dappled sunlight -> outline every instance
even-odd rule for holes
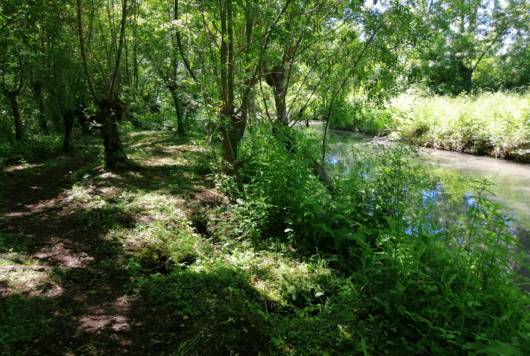
[[[7,167],[3,169],[3,172],[10,173],[18,171],[26,170],[26,169],[42,167],[45,164],[41,163],[39,164],[33,163],[23,163],[16,165],[12,165]]]
[[[166,167],[183,165],[187,162],[186,161],[182,159],[177,159],[166,157],[155,157],[143,161],[146,166],[155,167]]]
[[[294,0],[143,1],[113,0],[42,1],[0,0],[0,353],[6,355],[306,356],[325,355],[530,355],[530,255],[529,205],[530,121],[529,0],[344,1]]]
[[[184,199],[176,197],[172,195],[152,192],[154,193],[149,193],[139,194],[130,204],[143,209],[147,212],[158,213],[162,213],[165,218],[177,219],[181,219],[185,217],[184,213],[179,209],[184,203]]]
[[[80,332],[95,333],[101,333],[108,329],[119,333],[128,331],[130,328],[128,315],[130,310],[130,302],[128,296],[119,296],[112,302],[91,306],[85,309],[83,314],[78,319],[78,327]],[[120,337],[120,344],[125,345],[130,342],[124,337]]]
[[[50,268],[46,266],[18,265],[16,266],[0,266],[0,297],[6,297],[13,294],[22,294],[28,296],[36,296],[52,298],[58,297],[63,294],[63,287],[51,278]],[[4,287],[1,286],[2,283],[6,283]]]
[[[59,210],[62,208],[64,196],[62,193],[56,196],[48,199],[39,200],[33,203],[28,203],[17,207],[17,209],[5,212],[0,212],[0,216],[11,217],[15,218],[18,217],[37,216],[52,210]],[[29,189],[33,189],[30,186]]]
[[[326,267],[323,261],[319,263],[307,263],[299,260],[279,251],[273,251],[255,250],[249,247],[241,248],[236,245],[234,246],[227,245],[223,249],[225,253],[223,259],[227,265],[231,265],[248,273],[251,277],[251,284],[261,293],[269,299],[280,303],[286,305],[294,300],[302,294],[307,294],[318,297],[324,296],[324,287],[319,283],[323,280],[332,277],[332,270]]]
[[[120,238],[126,249],[133,251],[148,248],[155,248],[166,249],[165,245],[170,244],[173,240],[179,243],[183,242],[182,238],[192,233],[192,229],[184,210],[185,202],[183,199],[170,195],[157,193],[145,193],[129,194],[121,199],[127,202],[127,210],[136,211],[136,219],[137,225],[132,229],[123,229],[112,232],[115,236]]]
[[[49,241],[50,245],[44,247],[34,254],[33,253],[33,258],[43,261],[45,261],[52,265],[56,265],[73,268],[87,267],[94,259],[94,257],[89,255],[87,252],[79,250],[75,241],[62,238],[56,238]]]
[[[72,188],[66,191],[66,196],[65,201],[72,203],[74,207],[87,209],[94,208],[102,208],[107,204],[104,198],[109,192],[108,190],[99,190],[95,187],[90,185],[73,185]],[[110,195],[114,195],[112,190]]]
[[[230,177],[214,178],[210,166],[211,152],[188,141],[180,144],[166,134],[151,132],[128,135],[129,143],[145,145],[133,149],[130,156],[137,164],[129,171],[107,171],[93,162],[86,168],[74,168],[68,159],[57,165],[53,177],[26,174],[23,181],[9,182],[24,195],[23,204],[18,205],[17,194],[10,195],[6,207],[1,209],[0,226],[11,233],[0,236],[0,295],[11,320],[19,320],[27,336],[40,335],[37,343],[27,342],[31,350],[48,347],[66,353],[93,354],[103,350],[107,353],[171,354],[185,346],[201,354],[226,354],[228,350],[237,350],[242,354],[256,354],[263,350],[305,351],[320,342],[314,330],[323,331],[332,341],[350,348],[356,338],[372,336],[379,324],[396,317],[380,307],[375,297],[387,306],[390,302],[386,293],[396,293],[396,278],[411,291],[417,278],[394,274],[395,263],[415,263],[414,247],[393,258],[381,247],[381,256],[364,257],[352,241],[349,258],[332,254],[331,239],[329,233],[343,222],[314,213],[330,210],[321,186],[296,183],[295,168],[303,159],[279,161],[264,159],[263,171],[250,180],[242,176],[243,190],[235,190],[236,181],[221,181]],[[279,202],[263,201],[264,196],[271,197],[266,185],[256,190],[257,178],[271,182],[295,180],[292,186],[274,191]],[[306,226],[331,220],[322,240],[300,239],[297,234],[310,234]],[[376,173],[400,172],[404,162],[399,156]],[[273,151],[270,146],[257,141],[267,158]],[[398,232],[387,230],[377,243],[384,238],[390,241]],[[392,176],[398,187],[408,180],[403,176]],[[424,310],[407,305],[407,310],[420,315]],[[378,281],[380,272],[382,281],[374,287],[363,278]],[[420,282],[426,284],[436,277],[421,276]],[[300,219],[292,215],[292,207],[300,210]],[[323,245],[320,253],[312,249],[317,242]],[[270,219],[271,229],[264,228],[263,219]],[[386,186],[369,186],[370,191],[379,191]],[[298,199],[286,208],[284,199]],[[361,216],[367,209],[362,207],[353,211]],[[352,227],[347,222],[341,231],[350,231]],[[279,169],[280,175],[267,177]],[[279,345],[271,348],[271,339]]]

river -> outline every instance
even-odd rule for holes
[[[522,164],[494,158],[475,156],[461,153],[430,149],[420,149],[418,157],[420,164],[427,166],[432,175],[441,177],[450,175],[473,179],[486,179],[493,183],[490,190],[494,193],[490,198],[499,203],[504,213],[511,216],[523,249],[530,253],[530,164]],[[375,138],[357,133],[330,130],[329,135],[329,143],[326,160],[330,163],[347,167],[351,161],[355,159],[354,151],[376,144],[388,145],[393,144],[384,139]],[[530,277],[527,270],[524,274]]]
[[[487,179],[493,183],[491,189],[494,194],[491,198],[501,204],[505,212],[512,216],[518,224],[530,229],[530,164],[523,164],[489,157],[475,156],[468,154],[431,149],[420,149],[419,160],[424,164],[429,166],[434,175],[456,174],[464,177],[476,179]],[[371,137],[357,133],[353,133],[331,130],[329,136],[328,161],[341,162],[346,165],[354,157],[352,153],[354,149],[362,149],[363,146],[375,144],[388,144],[388,141],[375,139]]]

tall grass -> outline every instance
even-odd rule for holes
[[[288,299],[285,313],[269,313],[274,325],[272,342],[275,348],[291,354],[347,354],[352,353],[377,354],[462,354],[466,353],[525,354],[530,348],[529,297],[517,287],[513,262],[517,257],[514,252],[517,243],[498,207],[483,196],[487,186],[479,183],[465,206],[462,197],[453,201],[441,183],[433,182],[425,171],[413,164],[412,153],[404,147],[389,148],[380,152],[360,153],[346,176],[334,176],[334,189],[327,189],[312,172],[314,142],[306,136],[297,134],[294,152],[288,152],[282,142],[258,130],[245,138],[242,146],[241,189],[234,191],[227,182],[220,182],[236,203],[221,220],[226,240],[242,239],[271,244],[286,242],[301,259],[321,260],[331,273],[313,290],[314,297]],[[443,208],[454,215],[440,214]]]
[[[509,157],[519,149],[528,148],[530,144],[530,94],[512,94],[500,93],[485,93],[474,96],[445,97],[441,96],[426,97],[408,94],[401,95],[390,102],[389,109],[391,113],[392,120],[390,129],[402,139],[419,145],[456,151],[491,155],[497,157]]]
[[[428,96],[415,93],[406,93],[392,99],[383,107],[379,107],[362,98],[348,98],[347,102],[342,103],[333,114],[331,127],[335,129],[358,131],[373,135],[387,135],[417,145],[447,150],[515,159],[530,160],[530,93],[520,94],[498,92],[456,97],[442,96]]]

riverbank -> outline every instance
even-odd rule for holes
[[[442,188],[452,192],[454,197],[464,200],[465,196],[469,194],[474,181],[485,180],[491,182],[489,198],[501,205],[504,214],[512,219],[511,223],[524,251],[530,254],[530,165],[495,158],[427,148],[419,148],[416,162],[425,167],[433,178],[439,180]],[[330,130],[328,139],[329,145],[327,152],[328,163],[334,166],[348,167],[355,164],[357,159],[355,152],[369,150],[373,147],[391,147],[396,145],[396,141],[390,141],[384,137],[374,137],[357,132]],[[529,271],[524,271],[525,275],[530,277]],[[320,128],[318,122],[312,124]],[[439,199],[443,199],[442,195],[438,195]]]
[[[373,107],[365,103],[351,104],[352,108],[347,117],[332,118],[331,128],[344,130],[359,131],[374,135],[383,135],[393,139],[424,147],[506,159],[524,163],[530,163],[530,94],[500,93],[484,93],[479,95],[452,97],[432,96],[428,97],[410,94],[404,94],[391,100],[384,108]]]
[[[351,167],[351,176],[336,182],[336,191],[330,191],[317,180],[308,157],[316,145],[306,136],[298,137],[296,153],[286,151],[283,143],[258,131],[245,137],[241,150],[240,189],[233,179],[216,170],[212,151],[202,140],[177,140],[171,133],[153,132],[132,132],[124,139],[130,157],[137,165],[132,171],[106,172],[102,165],[102,152],[95,136],[78,143],[76,153],[10,165],[1,169],[0,247],[0,349],[7,354],[71,353],[76,354],[273,354],[306,355],[361,353],[382,354],[400,350],[406,353],[476,351],[510,347],[523,353],[530,349],[527,294],[521,293],[504,257],[504,245],[497,250],[488,233],[496,230],[500,239],[511,245],[504,222],[485,219],[479,212],[460,215],[443,234],[425,222],[437,219],[421,212],[434,211],[431,200],[422,201],[422,176],[410,164],[405,152],[391,152],[357,161],[364,164]],[[491,216],[499,216],[493,206],[483,206]],[[468,230],[473,221],[478,229]],[[453,244],[465,242],[465,249]]]

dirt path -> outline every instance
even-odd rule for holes
[[[131,278],[126,262],[128,253],[121,242],[114,238],[110,232],[118,227],[132,229],[136,224],[134,212],[104,208],[127,189],[141,188],[147,190],[169,184],[168,178],[179,181],[183,193],[193,183],[186,175],[186,167],[174,160],[184,148],[174,144],[172,152],[148,134],[143,142],[141,137],[134,140],[135,151],[144,156],[135,157],[141,165],[136,171],[117,174],[106,173],[98,166],[96,146],[72,157],[63,157],[36,164],[23,164],[4,168],[0,173],[3,194],[0,206],[0,335],[0,354],[105,354],[132,353],[142,346],[135,344],[134,336],[138,331],[133,331],[130,318],[130,307],[134,297],[130,282]],[[104,206],[97,207],[81,204],[75,193],[82,189],[92,202],[97,198]],[[2,343],[13,349],[2,350]],[[179,200],[178,192],[172,195]]]

